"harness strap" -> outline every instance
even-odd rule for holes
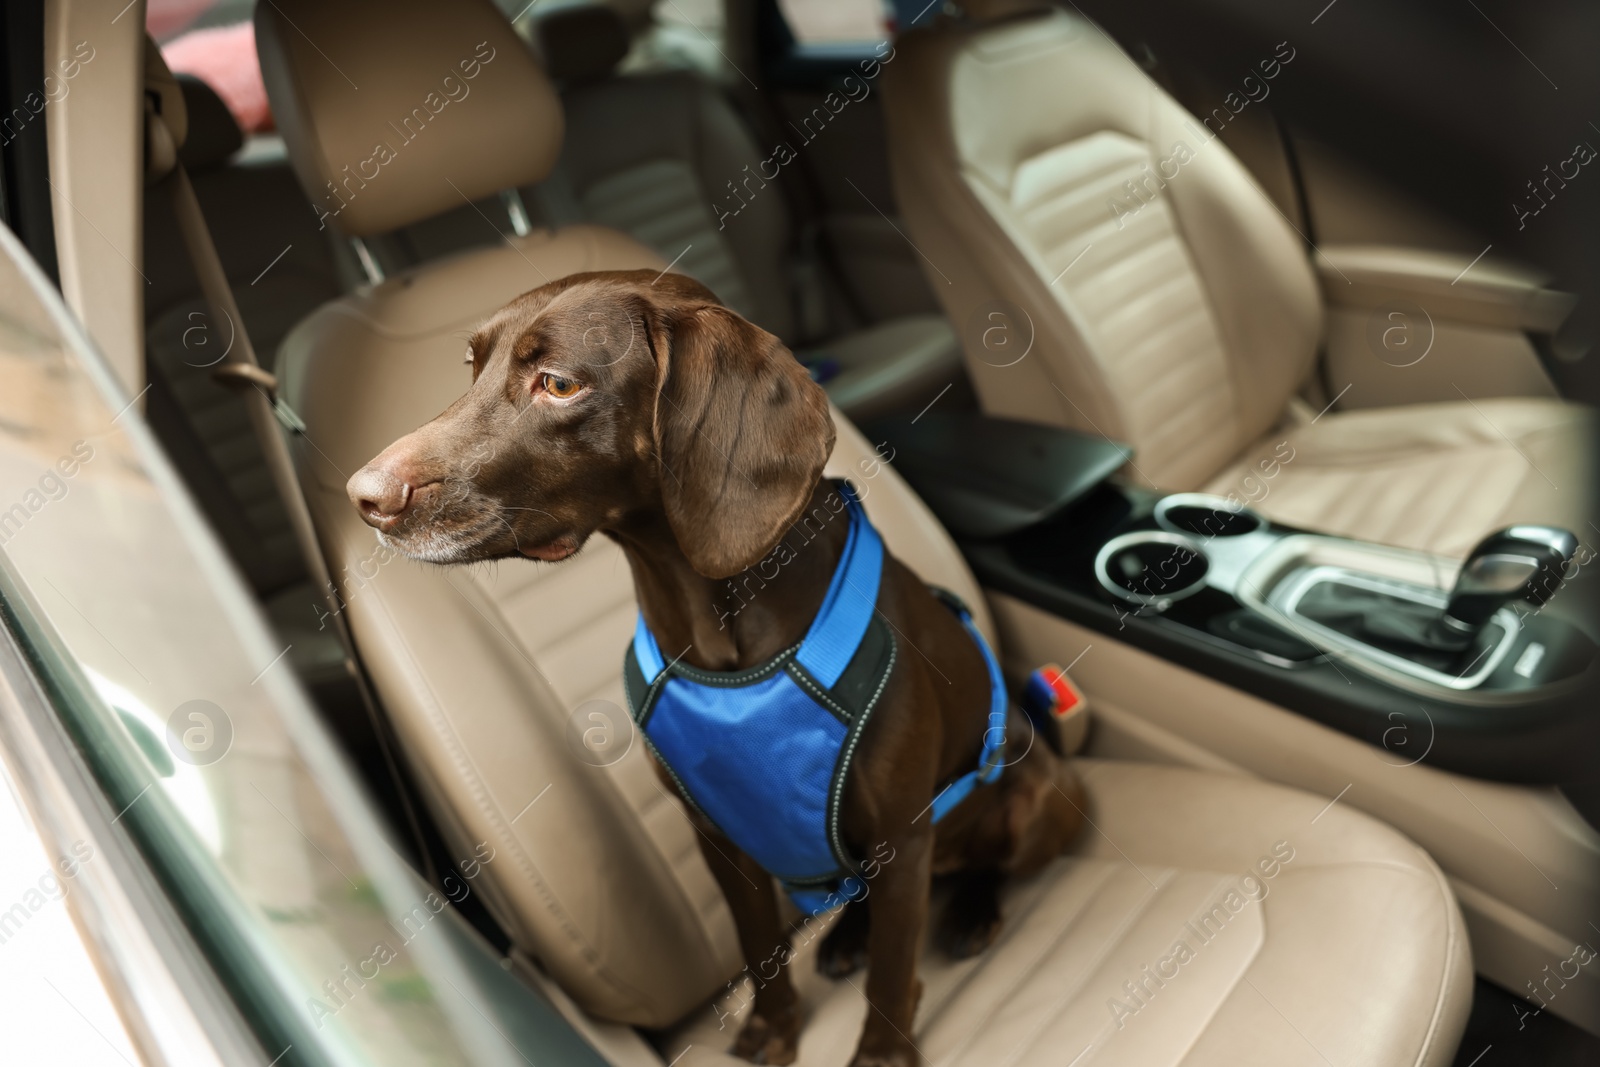
[[[833,688],[857,652],[875,611],[882,571],[884,550],[880,535],[868,520],[852,486],[841,480],[833,484],[844,499],[849,516],[849,526],[841,557],[817,614],[793,657],[824,689]],[[641,613],[636,621],[633,648],[645,680],[652,683],[667,665]]]
[[[852,486],[842,480],[835,483],[836,490],[844,497],[849,514],[849,529],[839,564],[836,568],[821,606],[796,653],[796,661],[810,673],[823,688],[833,688],[860,646],[876,607],[883,562],[883,544],[876,530],[867,519]]]
[[[664,669],[666,665],[653,634],[649,629],[641,611],[636,618],[636,625],[633,640],[633,650],[643,677],[647,683],[653,683]]]
[[[932,804],[933,823],[938,823],[979,785],[996,781],[1003,768],[1008,697],[998,662],[989,645],[973,622],[970,611],[958,602],[952,603],[964,627],[982,652],[989,673],[991,692],[991,704],[978,767],[956,779],[937,795]]]

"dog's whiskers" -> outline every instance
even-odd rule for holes
[[[548,516],[553,519],[557,518],[552,513],[535,508],[505,505],[499,505],[501,511],[529,511]]]
[[[505,517],[497,512],[493,517],[498,521],[503,524],[511,535],[518,551],[521,552],[520,540],[514,528]],[[534,510],[532,509],[512,509],[515,510]]]

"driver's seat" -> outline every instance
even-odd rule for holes
[[[504,302],[549,278],[588,269],[664,266],[658,257],[616,232],[580,225],[430,262],[321,307],[292,331],[278,358],[286,398],[307,424],[297,449],[302,481],[360,652],[436,822],[458,856],[494,850],[474,883],[510,944],[510,959],[616,1065],[723,1064],[747,997],[731,919],[679,802],[659,785],[621,707],[621,662],[636,612],[627,563],[604,537],[568,563],[449,569],[412,562],[382,550],[344,495],[345,474],[448,405],[469,386],[460,339]],[[920,967],[925,988],[913,1037],[929,1061],[953,1065],[1218,1064],[1444,1066],[1452,1057],[1470,1007],[1471,963],[1460,911],[1437,865],[1397,832],[1347,806],[1243,777],[1124,763],[1081,761],[1095,828],[1067,855],[1008,895],[1003,938],[980,957],[956,963],[928,950]],[[543,178],[561,138],[552,90],[489,0],[437,7],[426,0],[280,0],[256,7],[258,40],[271,99],[300,176],[314,194],[373,148],[459,61],[482,53],[469,100],[449,104],[330,220],[348,233],[415,222],[459,196],[476,198]],[[853,427],[838,415],[838,444],[829,472],[852,477],[891,550],[920,575],[961,595],[992,642],[996,636],[979,586],[932,515]],[[794,969],[805,1011],[801,1064],[846,1064],[867,1009],[856,981],[825,981],[813,970],[805,936]],[[600,757],[583,736],[594,728],[618,734]]]

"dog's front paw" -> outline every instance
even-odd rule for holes
[[[733,1048],[733,1055],[753,1063],[779,1067],[793,1063],[797,1057],[799,1022],[798,1006],[791,1006],[768,1017],[760,1014],[752,1015],[740,1031]]]

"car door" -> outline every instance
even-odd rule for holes
[[[64,897],[122,1025],[105,1047],[132,1046],[149,1063],[279,1064],[600,1062],[593,1052],[532,988],[517,981],[454,907],[471,896],[495,852],[481,849],[457,857],[435,887],[422,882],[310,704],[261,612],[138,413],[139,396],[123,388],[12,232],[0,226],[0,706],[0,756],[35,820],[55,870],[0,919],[0,939],[28,930],[39,894]],[[26,965],[16,953],[0,963]]]

